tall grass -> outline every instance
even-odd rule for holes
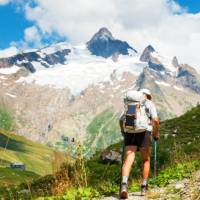
[[[4,188],[4,192],[0,190],[0,198],[2,194],[2,196],[9,199],[12,193],[13,199],[19,198],[23,199],[24,197],[28,198],[45,197],[52,196],[58,198],[63,195],[67,196],[70,190],[75,196],[76,190],[78,195],[92,195],[92,191],[91,188],[88,188],[88,170],[86,164],[86,160],[83,155],[83,148],[79,143],[75,143],[73,147],[74,152],[72,157],[67,154],[64,159],[59,152],[54,152],[52,159],[52,174],[41,177],[29,183],[25,182],[19,185],[14,187]],[[85,192],[84,188],[87,188]]]

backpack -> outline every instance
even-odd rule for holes
[[[141,92],[137,91],[128,91],[125,96],[124,99],[124,103],[125,109],[121,119],[122,120],[120,126],[124,133],[140,133],[146,131],[150,123],[150,114],[148,110],[145,105],[145,101]]]

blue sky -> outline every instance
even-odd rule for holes
[[[8,48],[14,45],[19,49],[38,48],[57,42],[66,40],[73,44],[86,43],[99,28],[106,27],[112,32],[114,37],[126,41],[132,46],[140,52],[148,45],[152,44],[157,51],[162,55],[170,57],[177,56],[181,63],[188,63],[192,65],[200,66],[200,58],[197,52],[200,52],[200,13],[200,0],[133,0],[126,0],[126,3],[120,0],[87,0],[87,2],[82,0],[28,0],[0,0],[0,54],[6,51],[9,56],[11,51],[18,50],[15,48]],[[99,9],[100,5],[106,5],[105,9]]]
[[[195,13],[200,12],[200,1],[198,0],[176,0],[176,2],[180,4],[180,5],[185,7],[188,8],[188,12],[193,13]]]
[[[35,25],[34,21],[29,20],[25,19],[27,18],[23,7],[22,4],[9,3],[4,5],[0,5],[0,49],[4,49],[10,47],[12,43],[16,43],[18,47],[21,47],[24,37],[24,30]],[[39,31],[41,35],[41,43],[44,45],[48,45],[51,43],[55,42],[59,42],[64,40],[67,38],[60,36],[57,32],[53,32],[49,35],[42,36],[42,33]],[[34,48],[34,44],[31,42],[29,42],[27,47]],[[32,3],[31,6],[37,5]]]
[[[8,48],[9,47],[11,42],[17,42],[21,40],[23,40],[24,35],[24,31],[25,29],[34,25],[34,22],[26,19],[23,9],[16,9],[16,5],[12,3],[8,3],[10,4],[2,5],[0,7],[0,28],[1,26],[0,33],[0,49]],[[196,13],[200,11],[200,1],[196,0],[176,0],[180,5],[186,7],[190,13]],[[61,38],[56,32],[49,37],[45,38],[42,38],[44,44],[52,43],[52,41],[61,41],[65,38]]]
[[[25,19],[24,12],[19,10],[18,12],[13,4],[8,4],[6,5],[0,6],[0,49],[9,47],[10,46],[10,42],[14,41],[18,41],[22,39],[23,39],[24,33],[24,29],[28,27],[33,25],[33,22],[31,22]]]

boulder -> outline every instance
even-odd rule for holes
[[[119,164],[121,161],[121,153],[113,150],[108,150],[110,151],[105,151],[101,153],[100,158],[102,163],[109,164],[107,163],[112,164]]]

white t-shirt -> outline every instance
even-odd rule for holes
[[[151,119],[156,118],[158,118],[157,111],[155,105],[152,101],[147,99],[148,100],[145,100],[144,104],[147,110],[147,114],[150,116],[147,116],[151,118]],[[148,131],[152,131],[153,127],[152,126],[151,121],[149,118],[149,124],[147,129]]]

